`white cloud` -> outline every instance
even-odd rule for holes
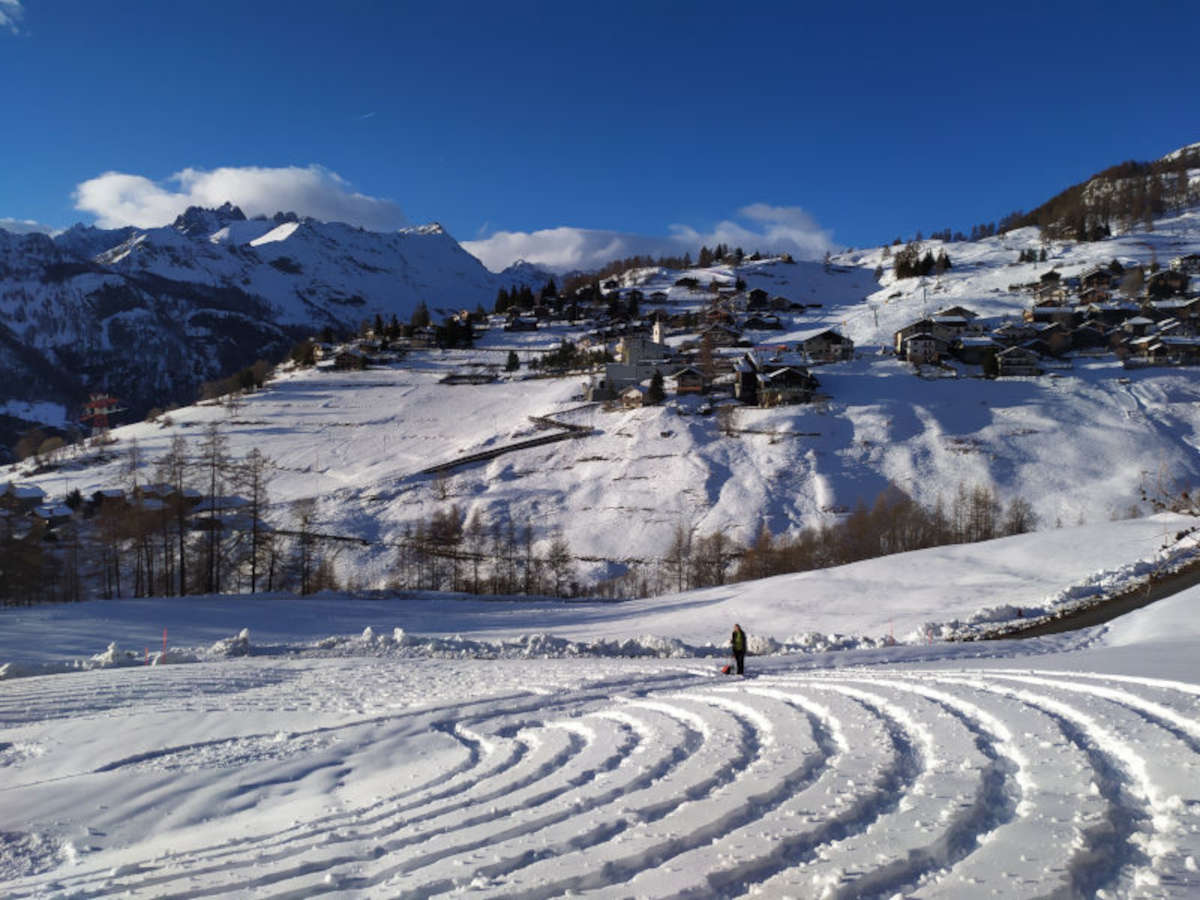
[[[24,13],[20,0],[0,0],[0,30],[7,30],[17,35],[20,31],[18,24],[23,17]]]
[[[671,225],[667,236],[659,236],[565,227],[526,232],[501,231],[483,239],[463,242],[463,246],[493,271],[499,271],[519,259],[559,271],[596,268],[614,259],[636,255],[682,255],[685,251],[695,257],[702,244],[711,247],[721,243],[742,248],[748,253],[758,250],[767,253],[789,253],[798,258],[815,259],[836,248],[831,235],[801,208],[755,203],[738,210],[736,219],[724,220],[704,231],[685,225]]]
[[[335,173],[316,165],[304,167],[223,167],[208,171],[189,167],[167,178],[165,184],[137,175],[111,171],[77,185],[74,195],[76,209],[96,215],[100,227],[138,226],[151,227],[166,225],[189,206],[217,207],[228,201],[240,207],[247,216],[269,215],[286,210],[325,221],[340,221],[377,230],[392,230],[406,223],[398,204],[355,192],[347,181]]]
[[[26,234],[35,233],[54,234],[58,230],[32,220],[22,220],[0,217],[0,230],[4,230],[14,234]]]
[[[672,235],[683,244],[698,246],[723,243],[732,247],[742,246],[748,254],[757,249],[765,253],[776,252],[787,252],[798,258],[813,259],[822,257],[826,251],[835,249],[831,233],[821,228],[814,218],[799,207],[784,207],[755,202],[738,210],[738,216],[751,223],[749,227],[732,220],[723,220],[710,230],[703,233],[684,225],[671,225]]]
[[[680,249],[673,239],[582,228],[559,227],[531,232],[497,232],[485,239],[461,242],[463,247],[478,258],[491,270],[499,271],[520,259],[558,271],[594,268],[617,258],[647,254],[658,255],[679,253]]]

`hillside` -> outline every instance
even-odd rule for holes
[[[1156,228],[1092,243],[1049,242],[1029,228],[980,241],[947,245],[954,266],[939,277],[876,281],[871,270],[886,261],[881,250],[847,252],[827,265],[769,260],[688,272],[702,283],[736,280],[812,306],[786,314],[782,331],[750,333],[763,347],[792,346],[814,332],[835,327],[856,341],[854,359],[811,366],[821,384],[815,402],[794,406],[736,408],[732,433],[717,415],[702,415],[698,398],[681,398],[662,406],[628,409],[584,402],[589,374],[528,378],[526,368],[483,384],[443,384],[445,375],[498,367],[512,349],[525,363],[569,340],[583,342],[594,326],[549,321],[533,332],[505,331],[497,319],[472,350],[411,350],[404,359],[353,373],[320,369],[287,371],[232,410],[213,403],[177,410],[169,421],[119,427],[106,462],[78,461],[36,476],[19,467],[0,476],[40,484],[51,497],[77,487],[85,493],[122,484],[122,454],[135,439],[143,461],[142,482],[175,433],[197,443],[206,423],[218,421],[236,458],[256,447],[279,464],[271,519],[289,528],[295,500],[314,498],[319,531],[371,542],[338,551],[336,565],[345,583],[379,587],[394,579],[404,535],[454,505],[465,522],[476,516],[486,529],[528,525],[540,551],[561,533],[576,558],[574,574],[584,584],[639,562],[658,569],[679,527],[695,537],[720,533],[735,544],[748,545],[763,525],[776,536],[838,521],[859,502],[868,503],[893,483],[927,507],[950,503],[960,486],[988,485],[1004,507],[1020,496],[1031,503],[1041,529],[1148,514],[1146,495],[1200,480],[1200,394],[1192,367],[1126,368],[1114,352],[1069,353],[1049,361],[1046,375],[983,380],[978,366],[913,367],[890,352],[892,333],[914,319],[950,305],[967,305],[994,326],[1018,318],[1032,303],[1025,285],[1053,266],[1067,277],[1116,258],[1127,268],[1200,250],[1200,213],[1156,221]],[[674,316],[702,309],[712,295],[675,284],[681,272],[650,269],[626,273],[619,292],[639,289]],[[590,431],[586,436],[502,455],[452,469],[441,479],[421,472],[427,467],[543,434],[530,416],[547,416]],[[1045,263],[1016,263],[1019,254],[1047,247]],[[697,336],[680,327],[667,335],[678,348]],[[742,347],[721,352],[736,360]]]
[[[8,376],[0,386],[0,413],[57,426],[65,424],[92,391],[112,392],[138,417],[151,408],[194,400],[201,382],[225,376],[261,358],[279,360],[296,340],[323,329],[352,330],[377,315],[407,321],[421,302],[436,314],[493,303],[498,288],[516,283],[540,287],[548,276],[527,266],[497,275],[488,271],[437,224],[384,233],[281,214],[272,219],[249,219],[228,203],[219,209],[190,208],[170,226],[150,229],[74,227],[55,236],[0,234],[0,359]],[[10,430],[2,430],[0,444],[11,447]]]
[[[673,542],[720,534],[726,561],[764,532],[777,539],[837,523],[892,485],[928,509],[949,512],[957,497],[978,487],[991,491],[1002,510],[1027,501],[1041,530],[1148,514],[1159,499],[1200,481],[1200,390],[1196,385],[1197,284],[1173,262],[1200,252],[1200,211],[1190,208],[1096,242],[1060,241],[1031,226],[971,242],[925,241],[919,252],[950,257],[948,270],[898,280],[892,266],[900,247],[848,250],[823,263],[749,258],[698,269],[635,268],[606,283],[602,297],[572,300],[512,322],[494,316],[469,350],[406,348],[382,355],[363,371],[282,368],[264,390],[226,406],[210,403],[178,409],[169,418],[117,428],[104,452],[75,449],[39,472],[30,463],[0,471],[0,481],[29,482],[54,498],[129,485],[129,448],[137,444],[139,484],[153,480],[156,462],[177,434],[195,450],[208,423],[217,423],[235,459],[257,449],[277,464],[269,519],[278,529],[295,529],[300,500],[316,504],[309,523],[341,542],[331,560],[341,582],[369,588],[396,583],[405,547],[440,515],[478,528],[474,544],[491,554],[503,538],[527,560],[564,540],[571,555],[568,580],[582,587],[636,569],[640,579],[620,589],[637,593],[671,587],[667,561]],[[193,378],[229,363],[210,329],[220,324],[232,345],[281,338],[315,309],[330,317],[353,285],[375,297],[407,266],[410,291],[473,271],[477,291],[492,291],[497,278],[460,263],[466,253],[436,226],[383,235],[288,218],[251,221],[225,208],[190,211],[170,228],[8,238],[1,261],[6,284],[48,283],[76,302],[76,317],[31,316],[36,293],[10,292],[34,334],[63,334],[51,352],[62,360],[77,352],[84,322],[105,320],[107,376],[156,352],[175,355]],[[704,344],[730,332],[739,340],[712,347],[712,395],[671,395],[663,406],[595,402],[608,377],[602,365],[554,375],[529,366],[562,346],[619,354],[622,331],[645,343],[651,318],[661,319],[665,375],[701,362]],[[896,353],[895,334],[955,306],[965,309],[953,334],[1031,356],[1041,374],[985,379],[985,365],[942,349],[938,364],[914,364]],[[808,402],[770,406],[733,402],[748,350],[760,366],[797,364],[819,383]],[[147,364],[126,374],[140,385],[165,388],[181,367]],[[854,342],[851,356],[834,362],[810,350],[830,330]],[[27,342],[8,332],[0,347],[17,370],[39,362]],[[46,366],[43,381],[65,395],[73,386],[61,365]],[[652,364],[612,370],[648,380]],[[1085,291],[1080,278],[1101,271],[1103,286]],[[1165,296],[1155,292],[1155,279],[1175,278]],[[1090,330],[1097,341],[1076,345],[1074,336]],[[309,284],[311,295],[277,287]],[[352,305],[354,320],[373,307]],[[514,355],[522,368],[501,371]]]
[[[1042,639],[972,643],[948,641],[911,625],[965,615],[1002,593],[1025,605],[1082,584],[1121,579],[1110,564],[1153,552],[1155,521],[1064,529],[1053,542],[1031,535],[906,557],[898,584],[874,562],[813,574],[800,585],[776,579],[638,602],[490,602],[441,594],[320,594],[138,599],[1,610],[0,692],[0,882],[6,896],[331,894],[386,898],[469,892],[490,897],[741,895],[970,897],[985,885],[1002,895],[1194,897],[1200,885],[1196,660],[1198,587],[1098,627]],[[719,675],[731,622],[742,622],[751,637],[746,679]],[[1085,550],[1066,573],[1058,562],[1073,544]]]

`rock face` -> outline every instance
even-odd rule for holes
[[[71,409],[94,391],[111,391],[135,415],[159,404],[194,400],[199,383],[227,375],[259,358],[279,358],[296,340],[321,328],[352,329],[377,314],[406,321],[421,302],[433,313],[491,305],[500,286],[525,283],[536,289],[550,276],[529,268],[494,275],[436,224],[381,234],[339,223],[324,223],[287,213],[249,221],[237,206],[227,203],[217,209],[189,208],[168,227],[105,229],[78,225],[55,236],[0,232],[0,373],[0,413],[6,404],[53,403]]]
[[[177,217],[172,227],[189,237],[201,237],[210,235],[234,222],[246,222],[246,217],[238,207],[227,202],[220,207],[212,210],[194,206],[188,208],[184,213]]]

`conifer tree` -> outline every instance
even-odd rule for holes
[[[647,402],[654,405],[662,403],[665,398],[664,379],[660,370],[656,369],[652,377],[646,397]]]

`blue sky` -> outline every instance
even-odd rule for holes
[[[658,252],[723,238],[766,250],[772,244],[813,255],[826,246],[862,246],[944,227],[963,229],[1039,203],[1062,188],[1122,159],[1150,159],[1200,138],[1200,70],[1188,59],[1200,42],[1200,14],[1193,3],[1085,4],[980,4],[786,3],[410,3],[214,2],[198,4],[56,0],[0,0],[0,68],[7,139],[0,142],[0,218],[61,227],[76,221],[147,224],[170,219],[180,203],[233,201],[253,212],[279,208],[381,228],[438,220],[493,264],[513,255],[592,263],[606,252]]]

